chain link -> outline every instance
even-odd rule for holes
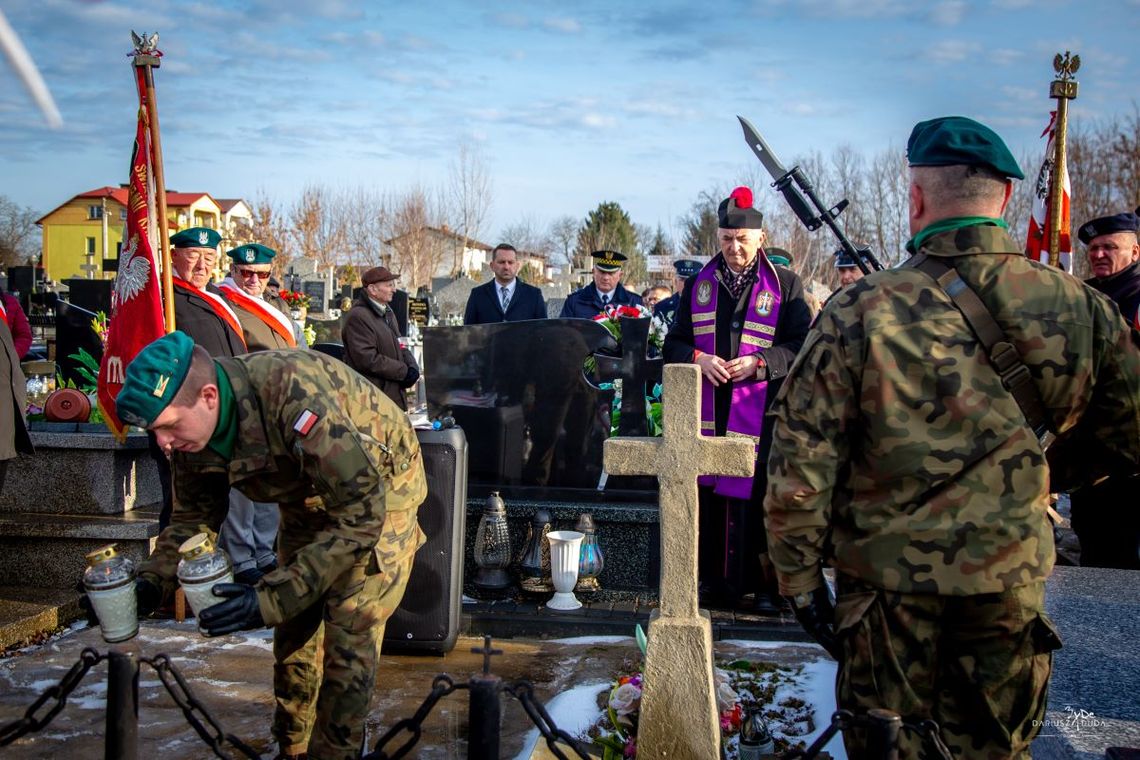
[[[517,681],[504,689],[506,693],[518,699],[531,720],[545,739],[549,750],[560,760],[569,760],[556,744],[558,740],[565,742],[574,752],[577,757],[584,760],[588,760],[589,756],[586,750],[581,743],[567,732],[556,725],[540,701],[534,699],[533,685],[526,681]]]
[[[420,740],[422,733],[422,723],[439,700],[457,690],[470,688],[468,684],[455,684],[448,674],[440,674],[433,679],[432,690],[413,716],[399,721],[378,740],[371,753],[363,756],[362,760],[396,760],[405,756]],[[384,752],[384,746],[402,730],[406,730],[412,735],[390,755]]]
[[[223,760],[232,760],[232,756],[226,752],[223,746],[227,742],[246,757],[252,760],[259,760],[260,755],[246,744],[232,735],[226,733],[205,707],[193,694],[180,672],[176,669],[168,656],[160,653],[153,658],[140,658],[140,662],[147,663],[153,667],[162,683],[190,725],[209,746],[217,757]],[[199,713],[209,725],[208,729],[194,714]]]
[[[80,658],[63,677],[59,683],[50,687],[34,701],[21,718],[0,728],[0,747],[8,745],[26,734],[38,731],[46,727],[65,706],[68,697],[94,665],[107,658],[90,648],[85,648],[81,653]],[[34,716],[37,711],[52,699],[56,701],[41,719]]]

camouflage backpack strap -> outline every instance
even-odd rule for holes
[[[1033,382],[1029,371],[1018,352],[972,287],[962,279],[954,267],[955,259],[929,256],[920,252],[906,264],[931,276],[950,298],[965,319],[975,336],[984,347],[991,362],[1001,379],[1003,386],[1010,392],[1037,438],[1045,446],[1051,437],[1046,411],[1039,391]]]

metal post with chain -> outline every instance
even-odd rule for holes
[[[56,685],[49,687],[25,712],[23,717],[0,728],[0,747],[6,746],[28,733],[33,733],[45,728],[63,708],[66,704],[67,698],[82,680],[91,667],[103,660],[105,656],[90,648],[85,648],[81,653],[80,658]],[[48,713],[41,718],[37,718],[35,713],[51,699],[55,701]]]

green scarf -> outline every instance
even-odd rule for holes
[[[986,225],[995,226],[1008,230],[1008,225],[1003,219],[980,216],[971,216],[967,217],[953,217],[940,220],[929,225],[913,237],[906,245],[906,250],[913,255],[919,250],[924,242],[933,235],[974,225]]]
[[[220,365],[215,362],[219,395],[219,413],[217,425],[213,434],[207,446],[228,461],[232,458],[237,438],[238,418],[236,411],[235,397],[230,380]]]

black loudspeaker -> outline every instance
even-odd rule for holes
[[[457,639],[461,612],[462,576],[464,550],[467,473],[467,441],[461,428],[416,431],[422,449],[429,494],[418,510],[418,522],[427,539],[417,554],[402,603],[387,623],[382,651],[387,654],[403,652],[444,654],[453,648]]]

